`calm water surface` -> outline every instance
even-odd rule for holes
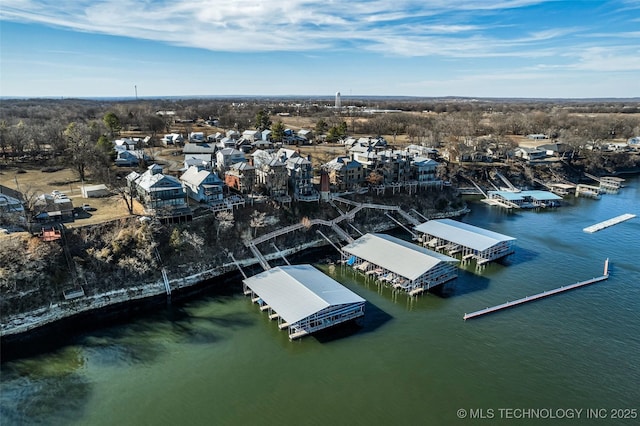
[[[269,425],[452,424],[638,424],[639,420],[613,420],[611,409],[640,410],[640,217],[593,234],[583,233],[582,228],[623,213],[640,214],[640,179],[633,177],[619,194],[604,196],[601,200],[575,199],[557,210],[508,212],[476,203],[463,221],[518,238],[516,252],[504,262],[481,271],[465,270],[438,293],[411,299],[337,267],[320,266],[326,272],[369,301],[362,325],[290,343],[284,333],[237,290],[228,296],[209,295],[141,317],[125,325],[104,328],[79,336],[74,343],[40,355],[2,363],[0,420],[2,424],[118,425],[244,425],[261,423]],[[601,275],[605,258],[611,258],[610,280],[467,322],[461,320],[464,313]],[[514,419],[503,409],[550,409],[553,416],[571,415],[570,410],[607,409],[599,412],[600,419],[586,419],[586,410],[572,419]],[[470,419],[470,414],[494,418]]]

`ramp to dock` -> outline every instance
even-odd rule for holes
[[[602,276],[583,281],[570,285],[543,292],[512,301],[507,302],[502,304],[480,310],[470,313],[465,313],[463,317],[464,320],[471,319],[502,310],[529,302],[537,300],[560,293],[564,292],[608,279],[609,275],[608,270],[608,264],[609,260],[605,260],[604,273]]]

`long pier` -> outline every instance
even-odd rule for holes
[[[604,273],[602,276],[583,281],[570,285],[543,292],[505,303],[473,312],[471,313],[466,313],[463,317],[464,320],[475,318],[481,316],[509,308],[529,302],[545,298],[557,294],[605,280],[609,278],[608,267],[609,259],[605,260]]]
[[[606,228],[617,224],[636,217],[636,215],[628,213],[607,220],[585,228],[583,230],[584,232],[593,233]]]

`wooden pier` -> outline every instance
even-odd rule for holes
[[[543,292],[505,303],[473,312],[464,315],[463,318],[465,320],[474,318],[502,310],[529,302],[537,300],[560,293],[609,279],[608,267],[609,259],[605,260],[604,273],[602,276],[583,281],[570,285]]]
[[[593,233],[606,228],[617,224],[636,217],[636,215],[627,213],[607,220],[585,228],[583,230],[584,232]]]

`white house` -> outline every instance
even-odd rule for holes
[[[238,139],[240,138],[240,134],[238,131],[231,129],[226,132],[226,137],[228,137],[234,139]]]
[[[224,171],[228,169],[232,164],[246,161],[245,155],[241,151],[231,148],[225,148],[216,152],[216,165],[219,171]]]
[[[188,196],[198,202],[212,202],[221,201],[223,198],[223,181],[215,174],[206,170],[200,170],[195,166],[190,166],[184,174],[180,176],[180,180],[182,183]]]
[[[0,185],[0,213],[13,213],[24,214],[24,207],[21,200],[18,198],[22,195],[17,191],[13,190],[7,187]]]
[[[200,170],[212,170],[213,168],[212,154],[186,154],[185,157],[184,164],[185,170],[192,166],[196,166]]]
[[[412,144],[406,147],[405,150],[410,154],[416,155],[418,156],[430,158],[434,158],[438,156],[439,152],[437,149],[420,145]]]
[[[542,140],[547,139],[547,135],[543,134],[531,134],[527,135],[527,138],[533,140]]]
[[[122,138],[120,139],[116,139],[114,142],[114,147],[117,151],[118,149],[125,150],[135,150],[140,145],[141,139],[139,138]]]
[[[261,132],[257,130],[246,130],[242,133],[242,137],[252,142],[254,142],[262,138]]]
[[[231,148],[235,148],[236,146],[236,139],[235,139],[228,137],[224,137],[217,141],[216,146],[218,149]]]
[[[297,136],[298,136],[308,143],[312,142],[313,138],[313,132],[310,130],[305,129],[301,129],[297,132]]]
[[[220,141],[223,137],[225,137],[221,132],[217,132],[214,134],[208,135],[207,138],[208,141],[215,144],[216,143]]]
[[[367,137],[360,137],[356,142],[357,145],[373,147],[376,151],[386,149],[387,143],[385,139],[381,137],[376,138],[369,136]]]
[[[194,143],[201,143],[205,141],[205,137],[203,132],[191,132],[189,135],[189,142]]]
[[[215,145],[208,143],[198,143],[200,144],[192,143],[186,143],[182,150],[185,155],[198,154],[207,154],[211,155],[215,154],[217,148]]]
[[[165,146],[168,145],[173,145],[181,143],[185,142],[184,141],[184,139],[182,135],[177,133],[173,133],[169,134],[165,134],[161,141]]]
[[[116,166],[137,166],[142,162],[152,160],[143,150],[136,150],[116,149],[116,158],[114,162]]]
[[[378,156],[373,148],[369,146],[356,144],[349,149],[349,154],[352,160],[356,161],[362,164],[364,168],[372,168],[376,164],[378,160]]]
[[[186,194],[181,182],[173,176],[163,174],[163,170],[161,166],[153,164],[143,173],[132,172],[126,177],[129,187],[132,192],[144,206],[148,212],[156,214],[161,209],[166,209],[169,217],[175,215],[171,212],[175,210],[176,216],[183,216],[183,209],[189,216],[191,213],[187,205]]]
[[[516,157],[531,161],[534,160],[539,160],[547,157],[546,151],[535,148],[518,147],[514,152]]]
[[[442,182],[437,177],[437,168],[439,163],[430,158],[420,157],[416,156],[411,161],[411,174],[413,179],[417,181],[419,185],[424,186],[434,185]]]

